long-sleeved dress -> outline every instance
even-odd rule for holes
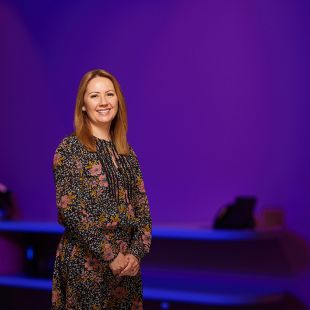
[[[52,298],[52,309],[81,310],[96,309],[142,309],[142,288],[141,271],[135,276],[114,276],[109,265],[120,251],[124,254],[130,253],[135,255],[140,262],[144,255],[150,251],[152,224],[149,205],[145,190],[141,171],[137,157],[131,146],[129,155],[122,155],[118,154],[113,142],[96,138],[97,152],[89,152],[73,133],[72,135],[64,138],[56,150],[53,162],[53,170],[56,189],[56,198],[58,213],[58,221],[66,228],[57,249],[53,275]]]

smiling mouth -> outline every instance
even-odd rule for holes
[[[101,109],[96,111],[100,114],[105,114],[110,113],[108,112],[112,109],[108,108],[110,109]]]

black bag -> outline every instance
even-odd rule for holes
[[[255,228],[255,221],[253,212],[257,201],[256,197],[237,197],[233,204],[229,204],[220,210],[213,224],[213,228],[218,229],[250,229]]]

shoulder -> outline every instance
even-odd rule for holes
[[[136,153],[134,149],[131,144],[128,144],[129,148],[129,156],[132,157],[137,157]]]
[[[132,146],[132,145],[129,144],[129,157],[132,163],[137,166],[140,166],[139,156],[137,154],[135,150]]]
[[[59,144],[56,149],[55,153],[68,154],[69,154],[76,151],[79,146],[79,142],[75,134],[74,133],[64,137]]]
[[[61,141],[57,147],[54,154],[53,161],[53,167],[54,169],[60,166],[67,166],[73,164],[75,158],[78,157],[79,152],[78,149],[78,141],[76,136],[72,134],[71,135],[65,136]]]

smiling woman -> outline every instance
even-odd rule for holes
[[[81,109],[86,112],[92,129],[93,135],[106,140],[111,140],[109,129],[110,124],[114,118],[117,113],[118,109],[118,99],[112,81],[108,78],[97,76],[88,83],[84,97],[84,105]]]
[[[82,143],[91,151],[96,151],[96,146],[94,141],[94,137],[101,138],[113,141],[117,150],[121,154],[128,154],[129,150],[126,136],[128,127],[127,120],[127,111],[124,97],[119,84],[113,75],[103,70],[94,70],[85,74],[80,83],[76,101],[74,122],[77,136]]]
[[[77,97],[75,113],[75,133],[63,139],[55,152],[53,170],[56,189],[56,200],[58,211],[58,220],[66,228],[57,250],[54,269],[52,295],[52,309],[142,309],[142,281],[140,267],[141,259],[150,251],[152,224],[149,205],[145,190],[139,162],[133,149],[126,140],[127,120],[125,102],[118,83],[112,75],[102,70],[95,70],[86,74],[80,84]]]

